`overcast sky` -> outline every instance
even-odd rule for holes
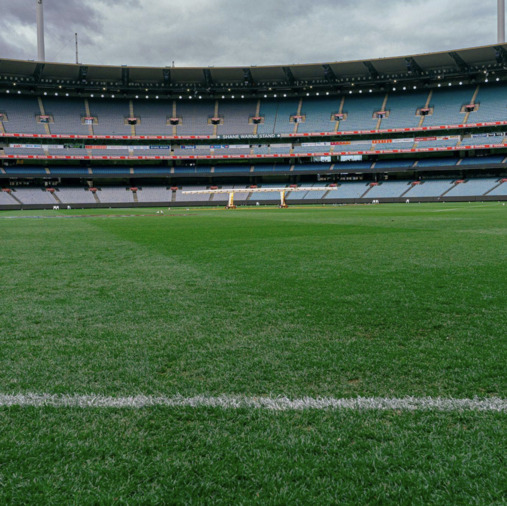
[[[80,44],[80,62],[96,64],[159,66],[190,66],[257,65],[306,63],[395,56],[492,44],[496,42],[496,0],[214,0],[44,0],[46,55],[48,61],[75,62],[74,33],[78,31]],[[36,0],[0,0],[0,58],[36,59]]]

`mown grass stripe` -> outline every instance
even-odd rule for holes
[[[97,395],[60,395],[28,393],[11,395],[0,394],[0,407],[68,407],[91,408],[130,408],[137,409],[149,407],[177,407],[239,409],[244,408],[269,410],[273,411],[330,410],[393,410],[416,411],[484,411],[507,412],[507,400],[500,398],[468,398],[414,397],[392,398],[363,397],[351,398],[318,398],[306,397],[298,399],[290,399],[286,397],[253,397],[228,395],[214,396],[195,396],[191,397],[177,396],[172,397],[139,395],[128,397],[117,397]]]

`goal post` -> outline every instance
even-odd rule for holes
[[[326,192],[334,189],[330,187],[299,187],[295,188],[279,187],[273,188],[269,188],[257,188],[233,189],[193,190],[182,191],[182,195],[187,195],[224,194],[228,194],[228,203],[225,209],[234,209],[237,207],[234,203],[234,194],[241,193],[253,194],[256,193],[279,193],[280,197],[280,201],[279,208],[287,208],[288,206],[286,202],[287,193],[292,192],[325,191]]]

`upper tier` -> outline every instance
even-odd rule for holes
[[[304,136],[315,134],[341,135],[365,132],[435,130],[470,127],[489,124],[507,124],[507,84],[502,82],[490,82],[477,85],[446,86],[434,89],[398,90],[381,93],[326,95],[295,98],[285,97],[250,99],[246,98],[224,99],[161,99],[149,98],[127,99],[93,95],[89,99],[58,95],[28,96],[24,94],[0,94],[0,134],[109,136],[114,135],[132,137],[146,136],[181,137],[201,136],[207,138],[234,136],[259,137]]]

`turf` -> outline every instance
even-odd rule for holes
[[[422,396],[504,398],[507,322],[507,208],[498,203],[361,206],[332,206],[317,208],[210,210],[180,209],[157,215],[154,210],[34,211],[0,213],[2,291],[0,295],[0,393],[14,393],[206,395],[380,397]],[[19,502],[181,502],[368,502],[501,503],[506,499],[502,424],[505,414],[341,412],[269,413],[253,410],[226,411],[205,409],[86,410],[43,408],[3,408],[0,462],[0,500]],[[84,214],[84,218],[43,219]]]

